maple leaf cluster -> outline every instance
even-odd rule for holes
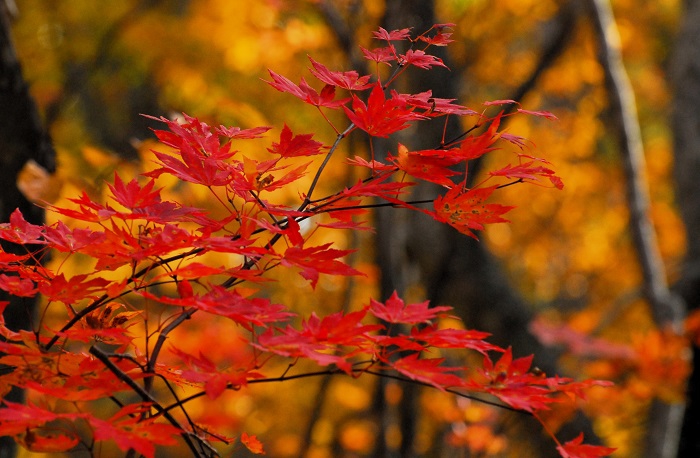
[[[28,247],[26,256],[0,252],[0,289],[17,297],[43,296],[45,309],[32,330],[10,330],[0,320],[0,363],[9,369],[0,376],[0,392],[15,386],[41,396],[45,403],[21,405],[3,401],[0,435],[11,435],[28,449],[50,451],[94,446],[95,441],[113,440],[118,448],[153,457],[156,447],[184,442],[196,456],[217,455],[210,441],[231,441],[199,424],[186,413],[189,402],[202,396],[216,400],[225,390],[322,374],[391,376],[462,396],[478,393],[492,395],[508,408],[535,414],[568,397],[582,397],[586,388],[606,383],[546,376],[530,368],[532,358],[513,359],[511,351],[486,342],[487,333],[439,326],[450,308],[422,303],[407,304],[395,294],[383,302],[372,300],[360,310],[300,317],[286,306],[256,294],[268,279],[267,272],[278,267],[295,269],[314,289],[321,275],[362,275],[344,261],[351,251],[329,243],[313,244],[313,234],[319,229],[366,229],[358,217],[380,205],[417,210],[472,237],[488,224],[504,222],[509,206],[487,202],[500,187],[524,181],[563,187],[547,161],[520,152],[516,164],[491,171],[482,183],[467,189],[467,163],[494,150],[501,139],[523,149],[523,138],[498,132],[501,114],[488,118],[451,100],[434,98],[431,92],[400,94],[389,86],[408,67],[427,69],[446,66],[440,59],[427,53],[430,46],[446,46],[450,41],[449,24],[440,24],[413,39],[409,29],[374,32],[384,46],[362,51],[368,60],[396,67],[387,81],[352,71],[333,71],[311,58],[311,75],[325,85],[318,92],[303,77],[298,84],[270,70],[270,85],[322,110],[340,110],[350,125],[341,131],[330,147],[285,125],[262,157],[241,152],[247,141],[265,136],[271,128],[214,127],[186,114],[181,121],[155,117],[168,128],[154,132],[162,146],[154,154],[156,167],[141,178],[125,181],[116,173],[106,203],[82,193],[65,207],[47,207],[65,220],[49,226],[28,223],[18,209],[0,229],[0,239]],[[415,151],[403,144],[383,162],[354,156],[346,162],[367,172],[356,184],[319,197],[315,189],[331,156],[338,153],[338,144],[353,130],[363,131],[370,137],[388,137],[421,120],[451,116],[474,116],[484,132],[449,142],[438,140],[435,149]],[[244,335],[248,351],[227,362],[215,361],[204,346],[197,355],[167,343],[169,334],[196,314],[221,316]],[[218,214],[164,199],[156,181],[164,175],[204,188],[220,206]],[[275,375],[271,360],[308,360],[325,369],[320,372]],[[410,199],[411,180],[433,183],[446,190],[431,201],[432,209]],[[274,191],[298,182],[310,172],[314,179],[296,203],[278,200]],[[450,366],[442,354],[467,350],[483,354],[482,367]],[[148,319],[147,306],[157,305],[166,317],[155,331],[139,337],[131,329]],[[564,456],[604,456],[609,449],[582,445],[578,438],[558,448]],[[105,418],[79,406],[95,400],[113,400],[117,412]],[[85,272],[67,278],[61,268],[69,257],[80,257]],[[258,438],[243,432],[239,442],[253,453],[265,453]],[[68,319],[57,328],[48,325],[43,318],[52,310],[64,311]],[[90,426],[92,439],[81,438],[69,424],[81,422]],[[54,270],[43,266],[40,261],[50,251],[62,259]],[[231,262],[218,266],[202,261],[210,254],[224,254]],[[75,411],[53,411],[57,399],[76,406]],[[187,386],[200,391],[183,399],[177,388]],[[396,42],[410,43],[407,52],[398,52]],[[520,112],[552,118],[547,112]],[[162,353],[177,364],[163,364]],[[348,92],[347,98],[336,98],[338,90]]]

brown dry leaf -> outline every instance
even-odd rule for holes
[[[16,184],[21,193],[31,202],[36,204],[53,203],[58,200],[63,181],[56,176],[51,174],[34,160],[30,159],[25,164],[18,174]]]

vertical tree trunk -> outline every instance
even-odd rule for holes
[[[669,290],[666,275],[650,213],[651,202],[646,174],[646,164],[641,131],[638,118],[634,91],[622,61],[620,37],[609,0],[590,0],[589,5],[599,47],[599,60],[604,70],[610,112],[614,122],[613,128],[618,141],[626,182],[628,208],[630,213],[628,225],[643,276],[643,289],[654,320],[658,328],[681,334],[686,313],[684,301]],[[655,397],[648,416],[644,456],[651,458],[673,458],[677,455],[684,407],[681,403],[670,403]]]
[[[42,126],[35,103],[30,95],[27,84],[23,78],[11,37],[9,12],[5,2],[0,0],[0,183],[2,187],[0,194],[0,222],[7,222],[11,213],[18,207],[30,223],[39,224],[44,221],[44,213],[42,209],[30,203],[16,186],[17,175],[29,159],[33,160],[48,171],[53,172],[55,168],[55,154],[48,135]],[[12,330],[29,329],[35,301],[25,298],[9,297],[3,292],[0,299],[11,302],[5,310],[6,325]],[[11,438],[0,438],[0,458],[15,456],[16,446]],[[3,398],[15,402],[21,402],[24,397],[20,390],[13,390]],[[2,242],[2,249],[8,252],[19,252],[18,247]],[[12,369],[0,366],[0,371]]]
[[[394,289],[400,289],[420,281],[433,304],[450,304],[469,327],[492,333],[492,341],[503,346],[511,346],[522,355],[535,354],[537,366],[548,373],[556,373],[558,354],[550,348],[543,347],[527,330],[532,314],[526,302],[509,284],[508,280],[497,260],[489,253],[484,243],[478,243],[448,227],[417,214],[403,215],[399,212],[379,212],[377,216],[378,262],[383,273],[382,294],[386,296]],[[420,71],[412,68],[401,80],[401,91],[416,93],[432,87],[434,97],[457,99],[460,86],[467,77],[457,63],[449,61],[448,56],[438,54],[452,71]],[[434,2],[425,0],[388,0],[383,27],[389,30],[411,26],[419,34],[442,20],[435,17]],[[550,439],[539,433],[542,428],[522,416],[515,418],[516,430],[522,432],[521,439],[532,448],[533,457],[559,457]],[[444,121],[422,124],[420,135],[404,139],[411,150],[434,148],[439,144],[443,131]],[[562,437],[568,441],[583,431],[589,442],[596,440],[590,422],[581,415],[562,429]],[[401,428],[403,435],[400,456],[411,456],[413,426],[405,420]],[[438,190],[423,184],[415,192],[414,199],[433,198]],[[404,408],[403,415],[415,415],[410,392],[406,392],[403,400]],[[448,126],[446,138],[452,138],[461,132],[461,127],[455,122]]]
[[[697,235],[700,231],[700,181],[697,176],[700,171],[700,1],[685,1],[686,9],[682,26],[676,42],[676,47],[671,66],[671,78],[674,89],[672,126],[674,137],[676,196],[688,235],[686,259],[677,289],[690,308],[697,308],[700,303],[700,239]],[[700,349],[696,346],[693,350],[693,371],[688,384],[687,402],[680,443],[679,457],[688,458],[700,456],[700,370]]]

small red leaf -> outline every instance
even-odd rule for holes
[[[324,148],[323,144],[312,139],[313,134],[302,134],[294,136],[290,128],[285,124],[281,133],[279,143],[272,143],[272,147],[267,149],[270,153],[277,154],[283,157],[309,156],[323,153]]]
[[[243,432],[240,439],[242,444],[251,452],[254,454],[265,454],[264,448],[262,443],[257,439],[255,435],[248,435],[247,433]]]
[[[410,38],[410,28],[408,28],[393,30],[390,32],[385,29],[380,27],[378,31],[372,32],[374,38],[382,40],[391,41],[397,41],[406,40]]]
[[[502,215],[514,208],[514,207],[497,204],[488,204],[484,202],[497,187],[477,188],[463,192],[461,186],[456,186],[443,196],[437,198],[434,202],[436,213],[435,220],[449,224],[461,232],[473,238],[478,239],[472,230],[483,230],[485,224],[504,222],[509,222],[500,216]]]
[[[372,299],[370,302],[370,312],[378,318],[390,323],[403,323],[408,324],[429,323],[434,319],[442,315],[453,308],[447,306],[429,307],[429,301],[425,301],[420,303],[406,305],[402,299],[401,300],[395,290],[391,297],[383,304]]]
[[[328,96],[335,94],[319,94],[316,90],[309,86],[305,79],[302,77],[298,86],[287,78],[272,71],[268,70],[273,81],[266,82],[279,91],[289,93],[309,104],[320,107],[333,108],[337,108],[344,105],[349,99],[334,100]]]
[[[447,67],[441,59],[429,54],[428,54],[421,50],[414,50],[410,49],[406,54],[400,56],[400,62],[401,62],[407,65],[412,65],[419,68],[428,70],[435,66]]]
[[[330,70],[322,64],[309,57],[313,67],[311,72],[316,78],[325,83],[332,88],[336,86],[348,90],[365,90],[373,85],[369,83],[370,75],[360,77],[356,71],[339,72]]]
[[[563,458],[595,458],[609,456],[617,449],[608,447],[583,444],[583,432],[579,436],[563,445],[558,446],[557,449]]]

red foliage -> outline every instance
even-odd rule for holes
[[[497,189],[497,186],[482,188],[475,188],[465,191],[461,186],[455,186],[443,196],[437,198],[434,202],[436,213],[436,220],[449,224],[464,234],[476,239],[473,230],[483,230],[486,224],[509,221],[500,216],[514,208],[498,204],[487,204],[483,202]]]
[[[437,138],[435,149],[413,151],[403,145],[384,163],[357,158],[347,161],[368,173],[354,185],[321,197],[313,195],[326,163],[315,170],[313,182],[296,204],[276,200],[271,192],[299,181],[312,163],[297,165],[290,158],[334,153],[347,134],[357,128],[374,137],[388,137],[417,121],[440,116],[471,116],[477,113],[446,99],[432,98],[431,91],[404,95],[388,88],[408,64],[426,69],[445,64],[427,52],[430,46],[444,46],[450,42],[449,24],[439,24],[414,39],[408,29],[374,32],[388,46],[364,53],[368,59],[398,66],[386,84],[353,71],[332,71],[311,58],[311,74],[324,85],[319,93],[302,78],[299,85],[270,70],[271,86],[314,106],[345,111],[350,123],[331,147],[283,126],[277,143],[272,141],[267,159],[252,159],[239,154],[232,143],[260,137],[271,128],[212,127],[186,114],[183,123],[159,118],[169,128],[155,133],[168,152],[154,151],[157,167],[141,180],[124,181],[117,173],[109,188],[111,203],[99,203],[85,193],[71,201],[72,208],[48,208],[66,219],[91,225],[74,229],[62,221],[50,226],[30,225],[17,210],[0,229],[0,239],[31,247],[34,258],[51,248],[66,258],[79,254],[86,272],[67,277],[60,262],[55,271],[40,266],[30,257],[0,252],[0,289],[22,298],[44,294],[48,306],[67,310],[70,318],[57,330],[48,329],[42,321],[35,331],[12,332],[0,320],[0,363],[14,369],[0,376],[0,390],[14,386],[38,392],[49,401],[115,400],[120,407],[116,414],[102,419],[82,410],[66,414],[49,408],[5,402],[0,419],[0,434],[10,435],[29,449],[57,451],[78,447],[78,439],[67,424],[81,422],[89,424],[93,441],[113,440],[119,448],[153,458],[156,446],[171,445],[182,439],[194,452],[211,449],[207,441],[222,439],[192,422],[181,424],[169,412],[187,411],[190,400],[205,395],[213,400],[229,389],[240,389],[251,383],[285,381],[286,372],[276,377],[270,361],[281,358],[310,360],[323,368],[319,372],[294,374],[295,378],[342,373],[355,377],[367,374],[399,378],[464,396],[471,392],[489,393],[510,407],[534,414],[569,396],[583,396],[583,389],[599,383],[549,377],[530,370],[532,357],[513,359],[511,351],[486,342],[484,332],[440,327],[438,322],[451,308],[422,302],[407,304],[395,293],[384,302],[373,300],[362,310],[309,316],[299,321],[288,307],[255,295],[255,290],[239,285],[267,281],[266,272],[278,266],[293,267],[315,288],[321,275],[361,275],[343,260],[351,250],[309,242],[314,230],[302,231],[301,222],[333,229],[363,229],[357,217],[378,205],[418,210],[472,237],[487,224],[500,223],[511,207],[486,201],[502,186],[545,178],[561,189],[561,183],[544,160],[518,154],[519,163],[491,172],[489,179],[503,182],[466,188],[466,178],[452,181],[473,160],[496,148],[500,115],[492,119],[479,118],[479,125],[489,124],[483,132],[447,146]],[[196,313],[228,317],[241,331],[248,352],[226,361],[218,360],[207,341],[196,356],[165,344],[169,334]],[[164,199],[155,181],[164,174],[205,188],[222,207],[220,217]],[[410,200],[406,176],[446,187],[446,193],[431,200],[435,211]],[[485,355],[482,367],[445,366],[445,358],[429,355],[437,350],[472,351]],[[149,318],[142,302],[157,304],[165,319],[141,338],[131,334],[132,324]],[[559,447],[562,456],[581,457],[609,455],[611,449],[583,445],[580,438]],[[224,268],[205,264],[201,256],[208,253],[228,254],[239,263]],[[197,386],[199,394],[183,400],[174,396],[171,384]],[[253,454],[265,453],[257,437],[242,433],[241,441]],[[398,40],[426,46],[399,55],[391,43]],[[159,359],[164,351],[178,365],[166,367]],[[336,87],[351,92],[350,99],[335,99]],[[332,222],[309,220],[324,212]],[[153,391],[158,382],[171,390]],[[520,147],[524,140],[512,136],[510,140]],[[502,355],[495,363],[489,355],[494,352]],[[545,112],[519,112],[548,117]]]
[[[581,433],[578,437],[557,447],[558,452],[559,451],[563,458],[594,458],[608,456],[617,449],[608,447],[583,444],[583,434]]]

